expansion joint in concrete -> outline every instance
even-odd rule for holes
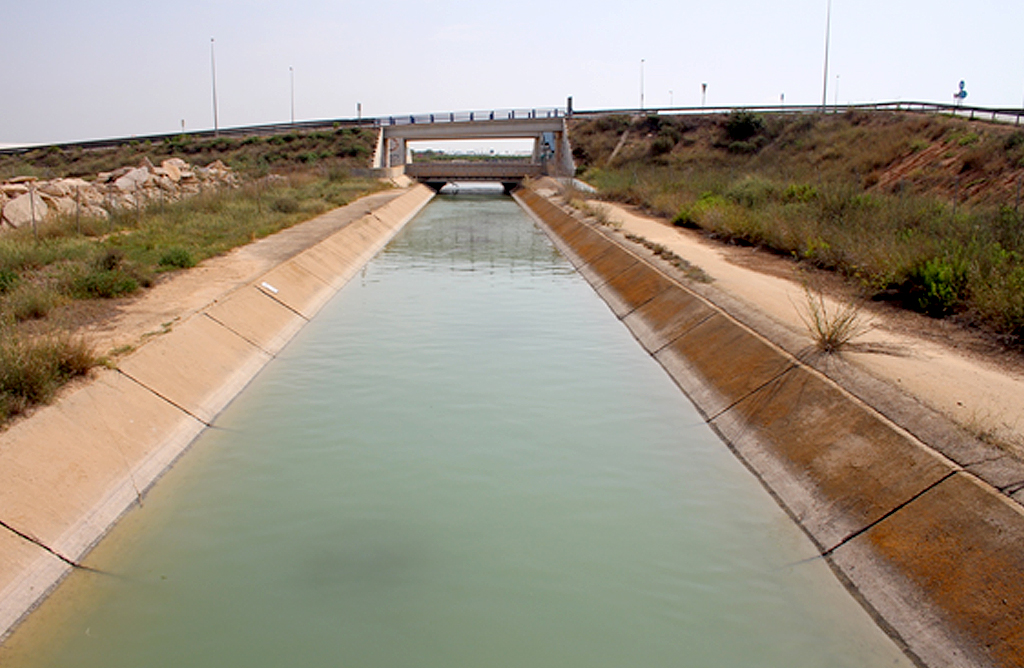
[[[12,526],[3,520],[0,520],[0,526],[1,526],[24,540],[39,547],[63,562],[76,569],[93,570],[69,558],[50,547],[37,538]]]
[[[948,472],[939,479],[918,492],[908,499],[892,508],[881,516],[863,527],[855,531],[830,548],[822,552],[822,557],[829,557],[837,550],[846,544],[867,532],[884,521],[954,476],[963,471],[959,469],[955,469]]]
[[[276,358],[276,354],[272,353],[256,342],[237,331],[220,320],[209,314],[209,312],[204,312],[203,315],[204,315],[215,323],[238,337],[267,355],[271,358]]]
[[[120,374],[138,385],[155,396],[161,399],[177,409],[191,417],[208,428],[213,428],[212,424],[198,416],[194,413],[168,397],[118,368],[116,371]]]
[[[791,371],[801,367],[800,363],[791,362],[779,372],[717,412],[706,420],[709,422],[713,422],[726,413],[747,399],[756,394],[777,381]]]
[[[260,292],[287,309],[307,322],[308,322],[312,319],[305,315],[280,299],[268,290],[262,287],[256,287]]]
[[[693,323],[688,327],[681,331],[675,336],[668,340],[661,346],[651,352],[650,354],[655,357],[665,349],[672,345],[692,331],[709,320],[720,314],[715,311],[710,311],[708,314]]]

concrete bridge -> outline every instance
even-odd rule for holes
[[[575,170],[566,127],[566,113],[561,109],[531,110],[470,112],[391,117],[380,120],[377,142],[372,167],[389,176],[404,174],[416,178],[437,190],[452,181],[500,181],[508,191],[525,178],[544,175],[571,176]],[[410,144],[417,141],[460,140],[502,140],[506,139],[533,139],[533,149],[529,160],[506,161],[488,160],[476,162],[464,161],[439,161],[413,162]]]

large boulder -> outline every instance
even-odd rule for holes
[[[160,168],[165,176],[175,183],[181,180],[181,175],[182,165],[178,163],[188,164],[182,160],[174,158],[162,161]]]
[[[151,177],[149,170],[144,167],[139,167],[130,170],[123,175],[117,178],[114,182],[115,187],[124,192],[134,192],[145,186]]]
[[[9,198],[13,198],[29,192],[28,186],[20,183],[15,183],[7,182],[0,185],[0,190]]]
[[[26,225],[31,225],[34,219],[37,224],[45,218],[48,212],[48,208],[43,199],[38,193],[32,192],[18,196],[7,203],[3,208],[2,221],[16,228]]]

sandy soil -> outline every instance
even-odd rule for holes
[[[1018,456],[1024,456],[1024,367],[1019,358],[990,348],[985,354],[977,351],[986,347],[978,338],[924,317],[901,313],[881,305],[863,310],[860,317],[869,328],[850,349],[841,352],[845,359],[875,377],[898,387],[988,441],[995,442]],[[808,276],[793,262],[752,248],[733,246],[710,240],[697,231],[681,229],[621,205],[602,203],[610,222],[623,230],[664,246],[711,275],[714,285],[812,344],[812,340],[801,316],[806,313]],[[843,288],[827,278],[811,277],[810,283],[827,294],[842,294]],[[826,304],[838,309],[842,302],[826,296]]]

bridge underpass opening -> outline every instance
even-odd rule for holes
[[[406,173],[418,179],[436,191],[452,192],[467,188],[478,191],[483,184],[492,184],[509,193],[517,186],[526,172],[542,172],[539,161],[547,157],[553,152],[541,147],[541,155],[537,155],[536,141],[528,139],[485,139],[481,140],[441,140],[408,142],[409,158],[406,164]],[[538,163],[535,167],[529,167],[527,163]]]

